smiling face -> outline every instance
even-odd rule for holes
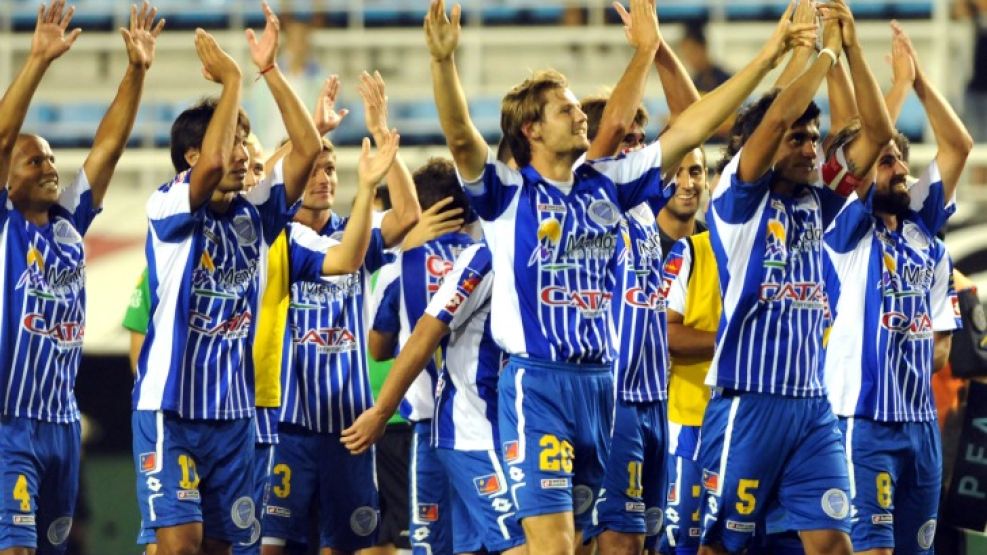
[[[316,160],[303,194],[302,205],[306,209],[319,211],[331,209],[334,203],[338,180],[336,170],[336,160],[334,152],[324,148]]]
[[[788,182],[806,185],[816,182],[819,178],[819,168],[817,164],[817,148],[820,137],[817,121],[813,120],[808,123],[791,127],[786,133],[779,146],[773,164],[776,174]]]
[[[666,209],[673,215],[679,219],[686,220],[693,218],[700,208],[701,196],[707,185],[707,174],[702,149],[696,148],[685,155],[676,173],[675,179],[676,187],[675,196],[670,199],[666,205]]]
[[[580,107],[579,101],[570,89],[552,88],[544,94],[544,105],[541,119],[530,124],[526,133],[532,145],[532,153],[541,148],[551,155],[570,155],[575,159],[589,148],[589,141],[587,137],[587,117]]]
[[[252,140],[247,140],[246,145],[248,154],[247,171],[244,183],[244,192],[248,191],[261,182],[265,178],[264,160],[264,156],[260,147],[255,138]]]
[[[873,203],[875,212],[879,212],[897,215],[901,215],[907,212],[911,201],[907,182],[909,168],[898,146],[892,141],[885,146],[878,157],[876,165]]]
[[[60,194],[59,177],[54,165],[55,158],[47,141],[38,136],[25,134],[18,137],[11,156],[8,183],[10,200],[16,206],[31,210],[44,211],[57,203]]]

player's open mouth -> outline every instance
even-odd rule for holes
[[[41,182],[40,187],[46,191],[58,191],[58,180],[48,180]]]

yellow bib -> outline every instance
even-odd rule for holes
[[[716,333],[718,328],[722,307],[716,260],[712,250],[709,231],[690,236],[691,264],[687,278],[686,307],[683,324],[698,330]],[[673,357],[671,361],[668,407],[669,420],[682,425],[697,426],[702,425],[703,415],[710,396],[710,389],[704,382],[712,360],[698,357]]]
[[[269,249],[267,281],[261,300],[254,338],[253,353],[255,380],[256,407],[279,408],[281,401],[281,383],[280,379],[289,304],[290,300],[287,231],[282,231]]]

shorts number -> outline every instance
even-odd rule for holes
[[[885,472],[881,472],[876,475],[876,496],[879,507],[886,509],[890,507],[892,503],[892,482],[889,473]]]
[[[639,498],[643,495],[642,476],[642,463],[639,461],[630,461],[628,464],[629,485],[626,491],[626,496],[633,498]]]
[[[574,453],[574,448],[567,440],[559,440],[555,435],[547,434],[541,437],[539,444],[542,448],[539,460],[539,469],[543,471],[557,471],[561,470],[567,473],[572,472]]]
[[[13,491],[13,498],[20,502],[20,510],[23,512],[31,512],[31,497],[28,488],[28,483],[25,475],[21,474],[16,479]]]
[[[756,499],[752,491],[759,487],[759,480],[741,479],[738,484],[737,495],[739,500],[736,504],[736,509],[740,515],[749,515],[754,512],[756,505]]]
[[[200,480],[194,459],[187,455],[183,454],[178,456],[178,463],[181,468],[181,479],[179,483],[180,488],[188,490],[197,489]]]
[[[290,467],[282,462],[273,467],[272,472],[274,475],[278,475],[281,479],[281,483],[272,487],[272,490],[275,495],[280,498],[285,498],[289,496],[291,491],[291,477],[292,473]]]

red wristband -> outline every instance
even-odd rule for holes
[[[265,68],[260,71],[259,72],[255,80],[256,81],[260,79],[264,74],[270,71],[276,67],[276,63],[272,63],[272,64]]]

